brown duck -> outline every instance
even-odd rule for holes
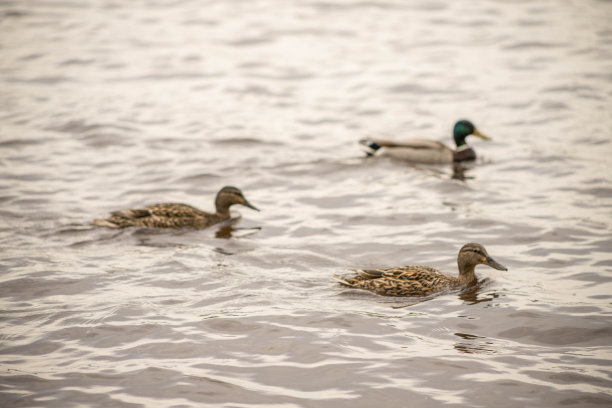
[[[476,283],[475,267],[480,264],[487,265],[498,270],[507,271],[505,267],[493,260],[482,245],[475,243],[468,243],[461,248],[458,255],[459,276],[457,277],[445,274],[431,267],[417,265],[413,265],[384,269],[356,270],[358,276],[350,277],[334,276],[336,280],[345,285],[355,288],[369,290],[380,295],[391,296],[426,296],[437,292],[470,286]]]
[[[256,207],[249,203],[237,187],[227,186],[221,189],[216,196],[215,203],[216,213],[206,212],[186,204],[174,203],[163,203],[112,212],[110,218],[98,219],[93,220],[93,225],[115,228],[137,227],[156,228],[172,228],[177,229],[186,227],[197,228],[206,228],[230,218],[229,208],[235,204],[240,204],[255,210],[260,211]]]

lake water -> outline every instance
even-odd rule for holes
[[[609,407],[612,402],[612,111],[612,2],[595,0],[373,1],[342,0],[28,1],[0,1],[0,407],[440,407]],[[480,242],[509,272],[477,267],[480,285],[468,291],[421,299],[383,297],[341,286],[330,278],[351,268],[425,264],[455,275],[457,250],[467,242]],[[167,231],[93,228],[89,222],[114,210],[166,201],[185,202],[210,211],[216,191],[225,185],[236,185],[261,213],[239,206],[236,223],[202,230]],[[492,141],[471,140],[480,160],[464,182],[451,179],[451,169],[364,158],[356,141],[369,136],[430,138],[451,143],[452,124],[461,117],[471,119]]]

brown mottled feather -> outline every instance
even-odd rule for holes
[[[244,197],[238,188],[227,186],[219,191],[215,200],[216,212],[212,213],[206,212],[189,205],[178,203],[161,203],[138,208],[120,210],[112,212],[110,217],[103,219],[97,219],[93,221],[94,225],[116,228],[136,227],[157,228],[172,228],[176,229],[185,227],[200,228],[205,228],[230,218],[229,207],[235,204],[241,204],[256,210]]]
[[[474,269],[477,264],[484,264],[502,270],[507,270],[487,255],[485,248],[479,244],[471,243],[463,246],[458,255],[459,276],[457,277],[445,274],[433,268],[419,265],[413,265],[382,269],[355,270],[358,275],[350,277],[335,276],[336,280],[345,285],[355,288],[368,290],[381,295],[390,296],[427,296],[437,292],[454,289],[475,284],[477,280]]]
[[[358,270],[358,275],[351,278],[343,278],[342,282],[352,287],[369,290],[381,295],[392,296],[426,296],[439,291],[454,288],[462,285],[462,282],[457,278],[442,273],[433,268],[419,265],[410,265],[399,267],[386,269],[364,270]]]
[[[185,227],[204,228],[215,224],[229,218],[229,212],[226,214],[208,213],[191,206],[179,203],[161,203],[140,208],[121,210],[112,212],[110,217],[105,220],[119,228],[134,226],[152,228],[172,228],[176,229]]]

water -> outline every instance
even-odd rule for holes
[[[0,3],[0,168],[0,310],[0,406],[7,407],[145,406],[150,407],[339,407],[352,406],[594,407],[612,404],[612,180],[610,169],[612,118],[612,3],[608,1],[370,1],[343,0],[288,2],[279,0],[191,1],[4,1]],[[351,268],[422,263],[455,274],[458,248],[470,241],[480,242],[509,272],[477,267],[482,284],[472,290],[420,300],[384,297],[344,288],[330,278]],[[237,185],[262,213],[236,208],[237,222],[200,231],[110,230],[90,227],[90,221],[117,209],[173,200],[212,210],[214,194],[223,185]],[[452,125],[458,118],[469,118],[494,141],[472,140],[480,159],[465,182],[451,179],[451,169],[363,159],[356,141],[366,136],[425,137],[449,142]]]

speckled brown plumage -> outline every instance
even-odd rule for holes
[[[97,219],[93,221],[94,225],[116,228],[136,227],[155,228],[171,228],[176,229],[188,227],[195,228],[205,228],[230,218],[229,208],[235,204],[240,204],[256,210],[259,210],[247,201],[240,190],[234,187],[226,186],[218,192],[215,202],[216,212],[212,213],[206,212],[189,205],[178,203],[161,203],[138,208],[128,209],[112,212],[110,217],[103,219]]]
[[[470,243],[463,246],[460,251],[458,257],[459,276],[457,277],[445,274],[431,267],[417,265],[413,265],[382,269],[356,270],[357,275],[352,277],[335,277],[339,282],[350,287],[368,290],[381,295],[390,296],[426,296],[437,292],[470,286],[477,282],[474,270],[477,264],[487,265],[499,270],[508,270],[492,259],[481,244]]]

